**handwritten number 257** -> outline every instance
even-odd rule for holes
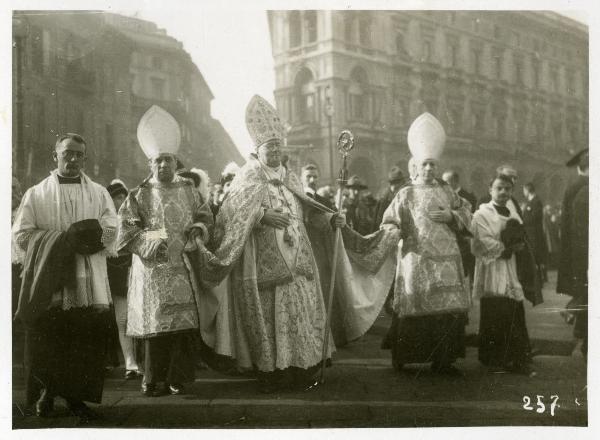
[[[541,414],[546,411],[546,406],[543,401],[544,397],[543,395],[536,395],[537,403],[537,408],[535,408],[536,412]],[[559,399],[558,395],[550,396],[551,401],[550,408],[550,412],[551,416],[555,416],[555,408],[558,406],[557,403]],[[530,411],[534,410],[534,407],[531,406],[531,398],[526,395],[523,398],[523,409]]]

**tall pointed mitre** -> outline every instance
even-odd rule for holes
[[[162,108],[156,105],[152,105],[141,118],[137,128],[137,135],[139,143],[145,155],[150,159],[154,158],[162,154],[177,154],[180,145],[181,137],[180,129],[179,125],[172,115]]]
[[[246,113],[246,126],[256,148],[266,142],[274,139],[283,140],[285,136],[285,130],[283,125],[275,108],[267,101],[258,95],[254,95],[247,106]]]
[[[440,122],[430,113],[426,112],[415,119],[409,128],[407,138],[409,149],[412,155],[416,160],[435,159],[439,159],[443,153],[446,137],[444,129]]]

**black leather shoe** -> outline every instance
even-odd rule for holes
[[[168,387],[169,393],[172,395],[177,395],[184,394],[185,390],[184,386],[180,384],[170,384]]]
[[[53,411],[54,407],[54,399],[49,394],[46,389],[43,389],[38,400],[35,405],[35,410],[36,416],[41,417],[47,417]]]
[[[99,414],[94,411],[90,408],[82,401],[68,401],[67,405],[69,409],[75,416],[79,417],[80,421],[85,423],[86,422],[97,420],[100,418]]]
[[[141,393],[146,396],[149,397],[153,397],[156,391],[156,384],[152,383],[148,383],[142,382],[141,389]]]

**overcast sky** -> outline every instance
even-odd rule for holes
[[[147,7],[136,11],[116,11],[155,22],[160,27],[165,29],[167,33],[182,42],[201,71],[215,98],[212,104],[212,116],[221,122],[244,156],[251,152],[252,147],[244,122],[244,114],[246,105],[254,94],[259,94],[273,103],[274,73],[268,25],[265,10],[237,8],[221,9],[207,9],[203,6],[189,4],[178,7],[179,3],[175,3],[171,8],[152,9]],[[587,12],[563,12],[572,18],[587,23],[588,16]]]

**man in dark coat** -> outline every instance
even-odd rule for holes
[[[372,232],[373,218],[374,210],[365,193],[368,187],[359,176],[353,175],[349,179],[346,185],[348,196],[343,203],[343,207],[346,211],[346,219],[351,228],[362,235],[367,235]]]
[[[575,326],[574,333],[575,337],[583,339],[582,351],[587,360],[587,346],[588,330],[587,326],[588,316],[587,306],[588,302],[588,251],[589,239],[588,235],[589,215],[589,149],[585,148],[565,164],[569,167],[577,167],[579,176],[575,182],[569,186],[565,192],[562,207],[560,256],[558,269],[557,292],[569,295],[573,298],[567,307],[575,314]]]
[[[311,198],[315,200],[321,204],[335,211],[336,210],[335,206],[331,204],[327,198],[323,197],[317,193],[317,182],[319,178],[319,173],[317,167],[313,164],[306,164],[302,169],[301,176],[301,180],[303,187],[305,193]]]
[[[393,166],[388,173],[388,178],[389,186],[377,202],[374,216],[373,231],[378,230],[383,218],[383,214],[392,201],[399,189],[405,184],[406,180],[403,174],[398,166]]]
[[[546,267],[548,253],[543,228],[543,204],[536,193],[535,186],[531,182],[524,185],[523,190],[525,201],[523,205],[523,213],[522,218],[524,227],[530,244],[535,256],[536,264],[542,280],[547,280]]]
[[[450,186],[458,196],[470,203],[472,213],[474,213],[477,207],[477,200],[475,195],[461,187],[459,175],[455,170],[446,170],[442,176],[442,180]],[[464,273],[473,281],[475,262],[475,258],[471,251],[471,246],[469,236],[462,234],[457,236],[457,240],[463,263]]]

